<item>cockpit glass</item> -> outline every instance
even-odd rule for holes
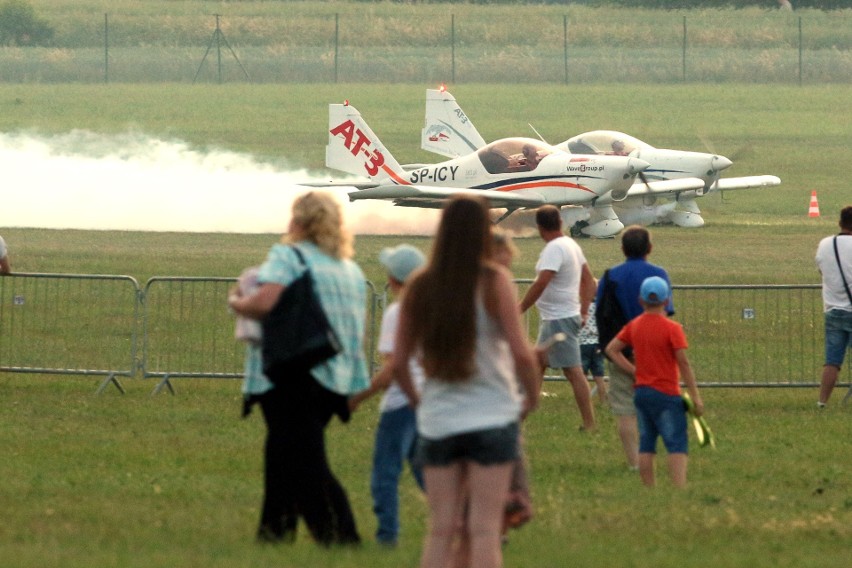
[[[531,171],[537,168],[541,161],[556,150],[548,144],[534,139],[518,138],[508,138],[493,142],[479,150],[477,154],[486,171],[492,174],[498,174]]]
[[[638,148],[649,148],[649,145],[633,137],[623,133],[612,131],[594,131],[576,136],[567,141],[567,146],[570,152],[576,154],[621,155],[628,155]]]

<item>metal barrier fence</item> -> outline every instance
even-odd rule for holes
[[[140,367],[144,378],[157,377],[162,379],[153,392],[166,388],[175,393],[169,378],[236,378],[241,376],[245,348],[233,337],[234,319],[224,307],[229,289],[237,281],[233,278],[153,277],[146,282],[143,297],[143,356]]]
[[[738,387],[814,387],[819,385],[824,355],[823,310],[820,285],[673,285],[673,299],[676,311],[674,319],[683,324],[689,343],[689,358],[701,386]],[[528,332],[533,338],[538,325],[537,314],[531,309],[525,317]],[[852,365],[846,365],[841,386],[852,385]],[[516,280],[522,295],[533,280]],[[561,378],[556,375],[547,375],[550,380]]]
[[[244,348],[233,336],[233,318],[224,307],[228,289],[236,282],[234,278],[184,277],[152,277],[143,288],[130,276],[20,273],[0,278],[0,372],[83,375],[103,375],[98,393],[112,383],[123,393],[118,377],[160,378],[152,394],[166,388],[173,393],[172,378],[239,378],[242,373]],[[817,387],[823,359],[823,321],[820,285],[742,286],[674,286],[675,318],[684,325],[690,342],[689,355],[701,386],[750,387]],[[386,302],[386,292],[367,282],[367,348],[374,371],[377,364],[376,343],[381,313]],[[524,318],[532,338],[538,322],[534,309]],[[851,364],[845,369],[839,387],[852,385]],[[517,280],[522,292],[532,281]]]
[[[676,311],[675,319],[683,324],[690,344],[689,357],[702,385],[741,386],[817,386],[819,382],[824,356],[824,322],[821,286],[817,285],[755,286],[673,286]]]
[[[234,319],[224,306],[228,291],[237,280],[233,278],[178,277],[153,277],[146,283],[143,296],[143,356],[140,367],[144,378],[156,377],[161,379],[152,393],[160,392],[164,387],[174,394],[171,378],[242,378],[245,346],[233,338]],[[381,300],[371,282],[367,281],[367,316],[368,334],[366,348],[369,354],[375,353],[376,314]],[[375,364],[375,359],[371,359],[371,373]]]
[[[128,276],[18,273],[0,278],[0,371],[34,373],[102,375],[106,378],[100,390],[111,381],[123,392],[117,376],[133,376],[136,370],[139,309],[139,286],[135,279]]]

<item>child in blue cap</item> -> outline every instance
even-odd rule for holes
[[[669,475],[674,486],[681,487],[686,485],[688,437],[686,412],[680,389],[680,380],[683,380],[695,405],[697,417],[703,414],[703,403],[698,392],[695,377],[686,354],[688,344],[682,326],[667,317],[666,306],[670,297],[669,285],[662,277],[655,276],[644,279],[640,288],[640,301],[644,312],[629,322],[608,345],[605,351],[612,361],[626,372],[634,375],[634,398],[640,435],[639,454],[639,470],[642,481],[646,486],[655,486],[654,466],[657,438],[661,436],[668,453]],[[633,347],[635,365],[623,355],[623,349]]]
[[[389,385],[380,385],[374,381],[368,389],[350,398],[350,408],[354,409],[361,402],[383,388],[387,388],[380,403],[380,418],[376,433],[371,482],[371,491],[373,499],[373,510],[377,517],[378,523],[376,538],[379,544],[395,547],[399,536],[399,482],[404,462],[408,461],[417,484],[423,489],[422,471],[413,462],[415,443],[417,438],[416,415],[407,397],[394,381]],[[400,307],[399,298],[410,275],[425,263],[425,256],[416,248],[406,243],[396,247],[383,249],[379,257],[380,263],[387,269],[388,287],[396,300],[385,309],[381,324],[378,351],[386,361],[393,352]],[[419,391],[425,379],[422,369],[413,359],[410,363],[411,377]]]

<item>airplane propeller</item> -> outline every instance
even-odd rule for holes
[[[714,154],[708,174],[713,176],[714,182],[704,191],[711,192],[718,189],[721,202],[726,203],[724,195],[724,191],[719,190],[719,180],[721,176],[721,171],[729,167],[742,157],[749,155],[753,152],[753,148],[751,144],[746,144],[740,147],[727,157],[717,154],[713,143],[705,136],[699,134],[698,137],[708,152]]]
[[[638,172],[638,176],[647,189],[648,193],[647,195],[643,196],[643,204],[647,206],[651,206],[655,204],[657,200],[656,196],[652,192],[649,182],[644,172],[645,171]]]

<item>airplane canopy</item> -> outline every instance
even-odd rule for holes
[[[637,149],[649,149],[654,147],[627,134],[615,131],[600,130],[581,134],[571,138],[562,144],[573,154],[627,155]]]
[[[491,143],[480,149],[477,154],[484,168],[491,174],[501,174],[528,171],[535,169],[540,161],[558,150],[545,142],[530,138],[505,138]]]

